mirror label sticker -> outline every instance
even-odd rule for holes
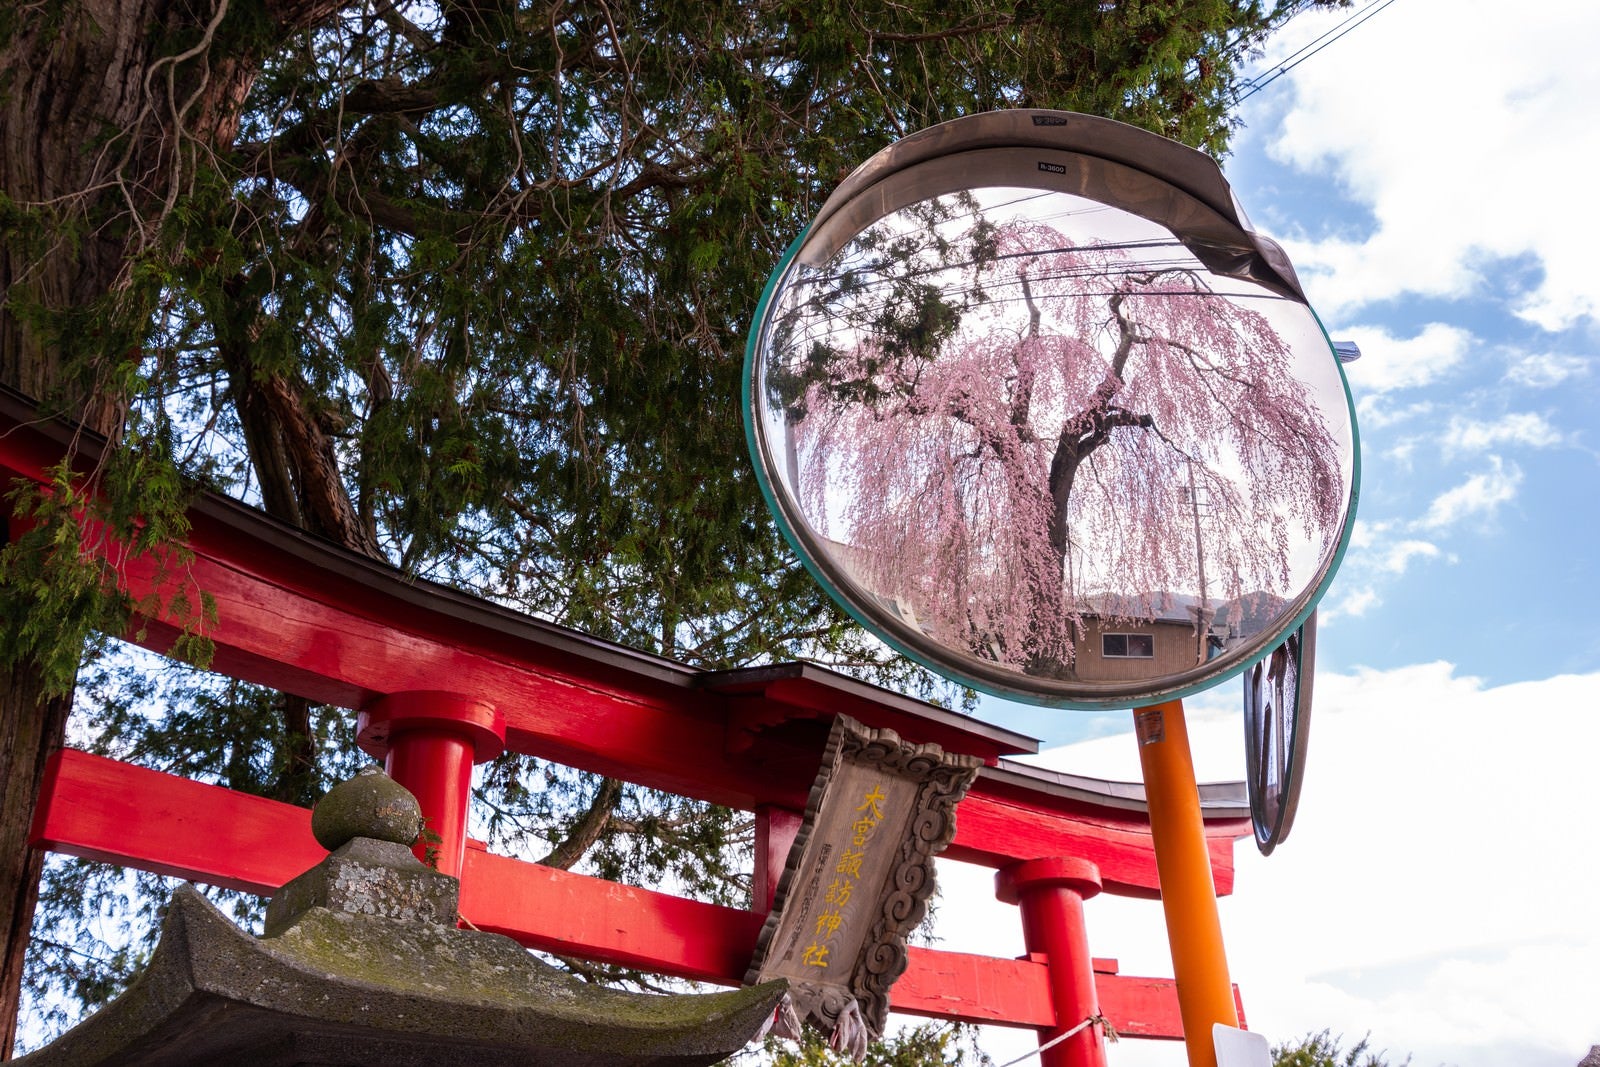
[[[1135,712],[1136,731],[1139,744],[1145,746],[1159,743],[1164,740],[1164,718],[1161,709],[1147,708]]]

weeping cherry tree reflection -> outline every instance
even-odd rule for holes
[[[947,646],[1031,675],[1061,678],[1132,678],[1169,673],[1200,662],[1269,622],[1337,539],[1345,493],[1336,442],[1272,317],[1270,296],[1233,282],[1225,289],[1172,237],[1136,220],[1112,239],[1087,237],[1065,220],[1088,209],[994,216],[968,195],[924,201],[882,219],[792,286],[777,316],[764,388],[767,405],[785,425],[787,479],[813,530],[845,573],[905,623]],[[1163,624],[1180,637],[1162,644]]]

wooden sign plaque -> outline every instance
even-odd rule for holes
[[[977,757],[948,754],[936,745],[907,743],[891,730],[868,728],[841,714],[835,720],[801,828],[791,849],[745,981],[751,984],[780,977],[789,980],[795,1018],[810,1021],[830,1036],[833,1047],[861,1058],[869,1041],[881,1036],[887,1015],[889,988],[907,966],[905,937],[921,920],[935,885],[932,858],[954,838],[954,810],[983,762]]]

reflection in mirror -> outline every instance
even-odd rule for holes
[[[1345,522],[1352,481],[1352,432],[1342,380],[1319,325],[1306,305],[1251,282],[1212,274],[1170,230],[1139,216],[1064,191],[987,186],[916,201],[873,222],[819,263],[798,254],[774,294],[756,354],[753,389],[767,478],[805,554],[880,632],[915,655],[988,690],[1063,703],[1109,701],[1216,674],[1260,655],[1260,641],[1287,628],[1333,560]]]
[[[1262,855],[1269,855],[1290,833],[1301,787],[1308,740],[1316,628],[1315,611],[1286,641],[1244,673],[1244,695],[1247,783],[1255,839]]]

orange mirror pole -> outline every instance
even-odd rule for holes
[[[1215,1023],[1238,1027],[1238,1016],[1223,943],[1215,890],[1182,702],[1171,701],[1134,711],[1161,892],[1190,1067],[1217,1067],[1212,1032]]]

